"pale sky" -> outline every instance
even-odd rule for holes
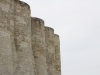
[[[45,25],[50,27],[54,28],[56,34],[59,34],[60,38],[61,57],[62,75],[100,75],[100,0],[20,0],[26,2],[30,5],[31,9],[31,15],[34,17],[38,17],[44,20],[45,21]]]

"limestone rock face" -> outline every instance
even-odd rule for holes
[[[13,68],[14,70],[13,66],[13,62],[14,64],[13,59],[13,55],[12,57],[13,52],[12,45],[12,41],[13,33],[12,35],[13,28],[14,26],[10,24],[12,20],[13,23],[13,16],[10,14],[13,14],[13,0],[0,0],[0,75],[13,75],[14,71]]]
[[[55,34],[54,33],[55,45],[55,63],[56,75],[61,75],[61,67],[60,54],[60,44],[59,35]]]
[[[61,71],[60,54],[60,47],[59,36],[55,34],[54,33],[54,29],[53,29],[49,27],[44,26],[44,22],[42,19],[34,17],[31,17],[31,12],[30,7],[27,3],[17,0],[0,0],[0,75],[61,75]]]
[[[33,55],[32,51],[31,40],[31,22],[30,11],[29,7],[26,3],[19,1],[15,1],[15,5],[14,3],[15,7],[14,13],[15,27],[15,41],[17,56],[18,60],[17,58],[17,63],[16,74],[19,75],[34,75],[33,62],[33,58],[32,54]]]
[[[46,55],[47,61],[48,71],[48,75],[55,75],[55,66],[54,68],[55,62],[54,64],[55,60],[54,62],[55,58],[55,51],[54,38],[54,29],[53,29],[49,27],[45,27],[45,37],[46,51]]]
[[[45,40],[44,27],[44,21],[38,18],[32,18],[32,23],[31,21],[32,25],[32,47],[35,60],[35,70],[36,68],[35,74],[38,75],[48,75],[47,70],[46,58],[46,54],[45,49],[46,51],[45,44]]]

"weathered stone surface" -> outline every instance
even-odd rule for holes
[[[36,18],[31,18],[32,22],[32,47],[35,60],[35,70],[36,68],[35,74],[38,75],[48,75],[47,70],[46,58],[45,45],[45,39],[44,26],[44,21],[42,19]]]
[[[12,36],[13,38],[13,32],[12,32],[14,29],[14,27],[10,25],[10,20],[14,21],[13,20],[13,0],[12,1],[10,0],[0,0],[0,75],[13,75],[14,74],[14,70],[12,69],[14,69],[13,65],[14,67],[13,54],[13,49],[12,44],[13,40]],[[14,47],[14,44],[13,45]]]
[[[9,31],[5,30],[0,28],[0,75],[13,75],[13,59],[12,54],[11,41],[11,37],[9,36],[11,36]]]
[[[60,53],[60,44],[59,35],[55,34],[54,33],[55,43],[55,63],[56,75],[61,75],[61,66]]]
[[[17,0],[0,0],[0,75],[61,75],[61,71],[60,54],[60,47],[59,36],[56,34],[54,34],[54,30],[53,29],[49,27],[45,27],[44,25],[44,21],[42,19],[33,17],[30,16],[31,10],[30,12],[30,7],[27,3]]]
[[[16,75],[34,75],[34,70],[33,63],[34,59],[32,51],[32,47],[31,44],[32,46],[31,41],[31,23],[30,10],[28,5],[26,5],[26,3],[20,1],[16,1],[14,2],[15,8],[14,13],[15,27],[15,42],[17,54],[17,62]]]
[[[55,60],[55,51],[54,38],[54,29],[53,29],[49,27],[45,27],[45,37],[46,51],[46,56],[48,69],[48,75],[55,75],[55,66],[54,68],[55,62],[54,64]]]

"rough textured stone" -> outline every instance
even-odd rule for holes
[[[31,23],[30,10],[28,5],[26,5],[26,3],[19,1],[15,1],[15,5],[14,3],[15,7],[14,13],[15,27],[15,40],[17,55],[17,62],[16,75],[34,75],[33,63],[34,59],[32,51],[31,40]]]
[[[32,20],[32,47],[35,60],[35,74],[38,75],[48,75],[47,70],[46,58],[45,45],[45,39],[44,26],[44,21],[42,19],[36,18],[31,18]]]
[[[60,53],[60,46],[59,35],[55,34],[54,33],[55,43],[55,63],[56,75],[61,75],[61,66]]]
[[[12,1],[10,0],[0,0],[0,75],[13,75],[14,74],[14,70],[12,69],[14,69],[13,65],[14,67],[13,63],[14,65],[13,58],[13,51],[12,44],[13,38],[12,40],[13,34],[12,35],[13,32],[12,31],[14,27],[10,25],[10,20],[13,20],[13,0]]]
[[[55,51],[54,38],[54,29],[53,29],[49,27],[45,27],[45,36],[46,50],[46,55],[47,61],[48,71],[48,75],[55,75],[55,66],[54,68],[55,62],[54,64],[55,60]]]
[[[59,36],[56,34],[54,34],[54,30],[53,29],[49,27],[45,27],[44,25],[44,21],[42,19],[33,17],[30,16],[31,10],[30,12],[30,7],[27,3],[17,0],[0,0],[0,75],[61,75],[61,71],[60,54],[60,47]]]

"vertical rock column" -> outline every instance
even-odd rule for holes
[[[56,71],[56,75],[61,75],[61,66],[60,53],[60,46],[59,35],[55,34],[54,33],[55,41],[55,65]]]
[[[45,47],[45,39],[44,26],[44,21],[42,19],[36,18],[31,18],[32,24],[32,47],[35,61],[35,70],[36,68],[35,73],[37,75],[48,75],[47,70],[46,58]]]
[[[14,73],[13,68],[13,63],[12,48],[12,41],[11,43],[12,39],[11,37],[13,36],[11,31],[13,30],[13,25],[10,25],[13,23],[11,23],[13,20],[12,21],[13,17],[13,0],[0,0],[0,75],[13,75],[13,71]]]
[[[10,30],[12,35],[11,38],[11,44],[12,50],[13,62],[13,66],[14,68],[13,67],[14,73],[13,75],[16,75],[16,71],[17,63],[16,65],[17,61],[17,57],[15,45],[14,36],[14,0],[12,0],[10,11],[10,16],[9,14],[10,20]]]
[[[31,39],[31,20],[30,13],[30,9],[29,5],[21,1],[15,0],[14,4],[15,6],[14,14],[15,16],[14,15],[15,25],[15,42],[16,46],[17,58],[17,62],[16,75],[34,75],[33,62],[32,64],[33,60],[32,48],[31,44],[32,46]]]
[[[46,49],[46,55],[47,59],[46,57],[48,69],[48,75],[55,75],[55,67],[54,69],[55,62],[54,64],[55,60],[55,52],[54,39],[54,30],[53,29],[49,27],[45,27],[45,35]]]

